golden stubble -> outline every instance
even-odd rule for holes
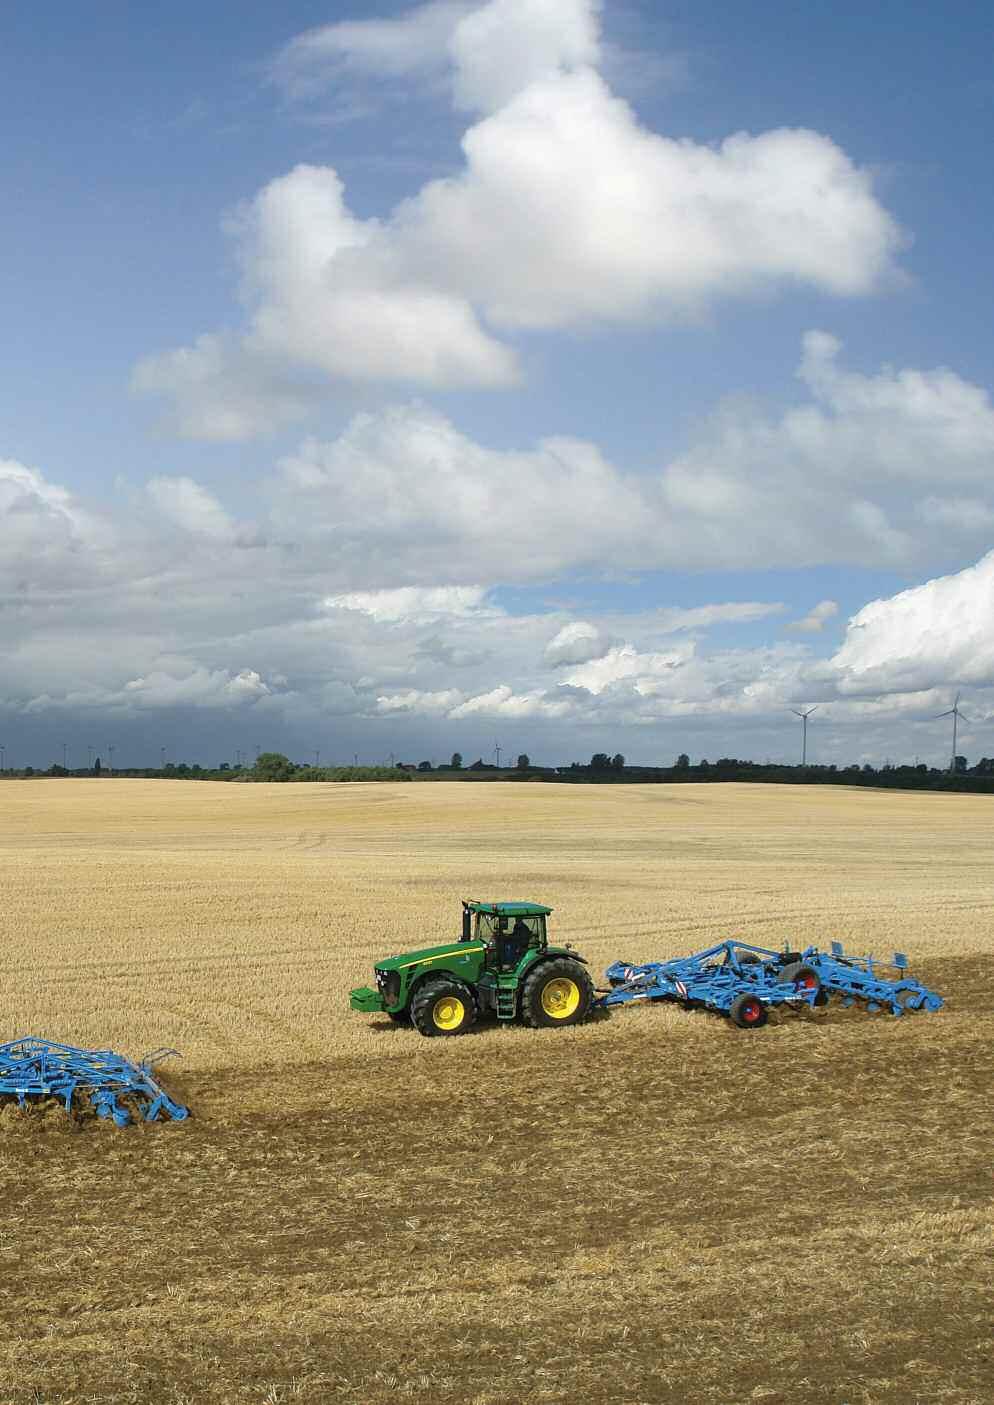
[[[988,797],[765,786],[582,787],[533,784],[228,785],[100,779],[0,784],[0,1040],[31,1033],[138,1053],[166,1043],[185,1056],[162,1067],[163,1082],[194,1110],[190,1121],[120,1130],[50,1109],[0,1112],[0,1405],[226,1405],[230,1402],[390,1405],[407,1398],[461,1405],[789,1402],[793,1405],[979,1405],[993,1398],[994,1216],[991,1209],[992,820]],[[755,1033],[673,1007],[624,1010],[560,1032],[481,1026],[462,1039],[434,1040],[347,1009],[348,987],[368,981],[375,957],[457,934],[462,896],[536,899],[554,907],[553,934],[576,943],[598,976],[609,960],[666,957],[731,935],[772,947],[842,939],[856,951],[905,949],[915,972],[949,998],[942,1012],[895,1018],[839,1009],[778,1015]]]
[[[369,1019],[347,1011],[348,988],[368,981],[376,957],[457,935],[462,896],[532,898],[553,906],[552,933],[582,950],[597,975],[611,959],[659,959],[730,936],[770,947],[842,939],[858,951],[904,949],[914,958],[990,951],[994,912],[990,869],[994,824],[988,798],[807,787],[400,784],[245,785],[108,779],[7,783],[0,793],[0,1040],[28,1033],[140,1052],[161,1045],[177,1046],[193,1069],[307,1060],[363,1049],[371,1058],[390,1056],[369,1033]],[[617,1038],[632,1037],[619,1019]]]

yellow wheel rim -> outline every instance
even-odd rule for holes
[[[541,999],[544,1012],[552,1019],[566,1019],[576,1011],[580,1003],[580,989],[576,982],[567,978],[558,977],[548,982],[543,989]]]
[[[446,995],[439,998],[433,1007],[432,1016],[435,1026],[444,1031],[451,1031],[460,1027],[465,1017],[465,1006],[459,998],[453,995]]]

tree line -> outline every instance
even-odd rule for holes
[[[554,767],[533,764],[526,753],[519,754],[513,766],[499,767],[480,758],[466,766],[460,753],[454,751],[448,763],[436,764],[428,760],[382,765],[321,766],[295,762],[280,752],[262,752],[251,767],[223,762],[215,768],[172,762],[158,768],[106,768],[98,756],[92,767],[74,769],[54,764],[45,771],[29,767],[0,771],[2,779],[49,777],[120,777],[209,780],[239,783],[276,782],[459,780],[483,779],[502,782],[533,781],[560,783],[625,783],[629,784],[746,782],[782,784],[835,784],[912,789],[994,792],[994,758],[983,757],[971,768],[965,757],[956,755],[952,769],[930,767],[923,763],[875,767],[868,763],[843,765],[764,763],[729,757],[694,762],[682,752],[671,766],[630,765],[621,753],[596,752],[587,762],[575,761]]]

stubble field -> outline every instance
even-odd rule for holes
[[[994,810],[988,797],[763,786],[246,785],[102,780],[11,782],[0,786],[0,1041],[30,1033],[137,1054],[166,1043],[185,1055],[162,1068],[163,1081],[195,1111],[189,1122],[123,1130],[49,1113],[0,1115],[0,1401],[7,1405],[101,1402],[353,1401],[552,1402],[986,1402],[994,1400],[991,1050]],[[842,939],[856,950],[909,951],[914,972],[949,998],[945,1011],[897,1019],[835,1009],[779,1017],[757,1032],[668,1008],[638,1008],[555,1033],[486,1026],[458,1040],[433,1040],[346,1009],[349,986],[368,982],[375,957],[455,936],[462,897],[534,899],[552,905],[554,935],[575,942],[598,975],[610,960],[662,958],[730,935],[772,946]]]

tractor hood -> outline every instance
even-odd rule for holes
[[[375,969],[382,971],[400,971],[406,968],[436,960],[450,959],[477,954],[485,950],[485,944],[476,941],[470,942],[459,941],[416,950],[379,960],[374,963]]]

